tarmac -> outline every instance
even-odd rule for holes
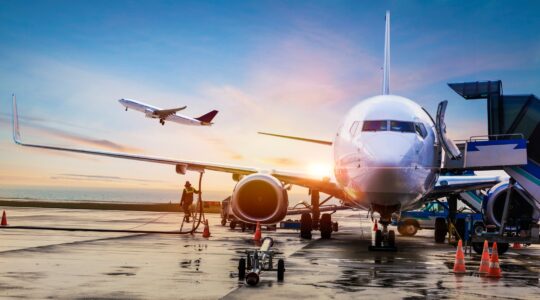
[[[363,297],[369,299],[384,296],[385,299],[458,298],[536,299],[540,292],[540,246],[535,245],[519,250],[510,250],[500,257],[503,279],[490,279],[479,276],[476,272],[481,255],[466,255],[467,274],[459,276],[452,274],[455,248],[445,244],[434,244],[432,230],[422,230],[414,237],[397,236],[398,252],[371,252],[367,250],[371,237],[371,223],[364,212],[344,211],[334,214],[334,221],[339,221],[340,229],[331,240],[321,240],[315,231],[313,240],[301,240],[295,230],[263,231],[263,236],[271,236],[275,242],[276,258],[284,258],[286,263],[285,281],[280,283],[273,272],[262,273],[259,285],[253,288],[237,280],[238,259],[242,257],[245,249],[257,249],[250,233],[221,226],[219,214],[208,214],[211,238],[203,238],[201,233],[182,235],[169,233],[179,229],[182,215],[178,213],[129,211],[40,208],[0,207],[6,211],[10,228],[0,227],[0,297],[23,299],[242,299],[255,296],[259,299],[279,298],[346,299]],[[45,228],[83,229],[88,231],[49,230]],[[14,226],[26,226],[34,229],[18,229]],[[159,233],[144,233],[144,231],[163,232]],[[105,231],[89,231],[98,228]]]

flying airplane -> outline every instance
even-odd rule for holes
[[[211,122],[216,115],[217,115],[218,111],[214,110],[204,115],[197,118],[193,118],[181,115],[176,115],[177,112],[186,109],[187,106],[177,108],[169,109],[161,109],[148,104],[143,103],[135,100],[122,98],[122,99],[118,100],[121,105],[125,107],[125,110],[132,109],[144,113],[146,117],[151,118],[159,119],[160,124],[164,125],[166,120],[186,125],[191,125],[208,126],[214,124]]]
[[[184,174],[188,171],[200,172],[201,176],[205,170],[230,173],[237,183],[232,192],[229,211],[240,220],[249,223],[274,224],[284,219],[288,210],[287,190],[291,184],[309,188],[311,197],[311,213],[303,213],[301,219],[301,236],[310,238],[312,229],[319,229],[323,238],[330,238],[332,231],[331,214],[321,214],[320,206],[332,197],[339,199],[344,206],[368,210],[379,213],[382,230],[378,230],[375,239],[375,245],[395,247],[395,233],[387,228],[394,213],[419,207],[425,202],[447,194],[492,187],[500,181],[499,176],[441,176],[443,156],[458,159],[462,155],[454,143],[446,137],[446,127],[443,121],[447,102],[440,102],[435,122],[427,111],[412,100],[399,96],[390,94],[390,13],[386,12],[386,21],[382,94],[361,101],[347,113],[332,141],[311,139],[281,135],[276,136],[333,146],[335,179],[314,177],[313,175],[273,169],[267,170],[251,167],[120,153],[24,143],[20,139],[16,100],[13,98],[13,136],[15,143],[24,146],[134,160],[163,164],[174,165],[177,173]],[[320,201],[320,192],[329,195],[327,200]]]

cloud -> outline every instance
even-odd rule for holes
[[[474,76],[476,74],[497,71],[494,75],[499,76],[504,73],[503,71],[516,70],[524,67],[532,61],[536,56],[530,49],[510,50],[500,47],[486,45],[483,51],[479,53],[468,48],[463,48],[462,45],[439,47],[436,51],[432,51],[424,57],[416,57],[414,61],[397,63],[393,69],[391,81],[393,87],[400,91],[413,90],[424,87],[435,83],[444,82],[457,78]],[[415,47],[410,47],[407,51],[411,51],[419,50],[420,44]]]
[[[215,148],[227,156],[231,159],[236,160],[241,160],[245,158],[242,154],[230,147],[228,145],[225,140],[217,136],[213,135],[207,136],[202,136],[201,134],[201,138],[212,145]]]

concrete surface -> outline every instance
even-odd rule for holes
[[[259,299],[278,298],[305,298],[324,299],[373,298],[382,296],[386,299],[399,298],[505,298],[536,299],[540,291],[540,246],[534,246],[521,250],[511,250],[500,258],[504,278],[495,280],[479,277],[475,272],[479,263],[479,255],[466,256],[468,274],[461,276],[451,274],[455,251],[451,246],[433,244],[432,231],[420,231],[419,236],[406,238],[398,235],[399,252],[393,253],[368,252],[371,225],[364,212],[345,211],[333,215],[342,227],[332,240],[319,240],[316,232],[312,241],[302,241],[294,231],[263,232],[263,236],[270,235],[276,242],[275,247],[286,260],[285,282],[277,283],[275,273],[263,273],[259,287],[248,287],[236,279],[238,260],[246,249],[257,248],[251,240],[251,234],[219,226],[219,215],[209,215],[212,237],[205,239],[199,235],[143,234],[11,229],[0,228],[0,297],[26,299],[79,299],[83,298],[102,299],[244,299],[255,296]],[[109,211],[0,207],[7,210],[9,224],[15,226],[42,226],[172,231],[178,230],[181,215],[173,213]]]

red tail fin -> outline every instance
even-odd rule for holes
[[[214,110],[206,114],[195,119],[200,121],[201,122],[205,124],[210,124],[213,119],[217,114],[219,112],[216,110]]]

